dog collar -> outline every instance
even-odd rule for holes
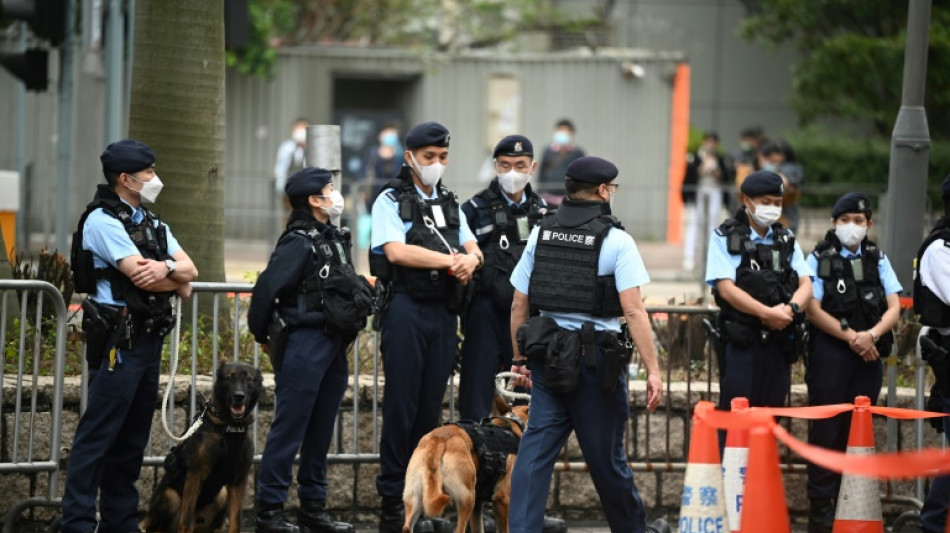
[[[526,424],[512,412],[508,412],[503,415],[503,418],[508,419],[509,423],[513,423],[517,425],[523,433],[526,428]]]
[[[242,435],[246,433],[248,429],[248,425],[235,425],[219,422],[225,419],[210,402],[207,402],[202,417],[204,421],[201,427],[205,427],[210,431],[221,434],[228,435]]]

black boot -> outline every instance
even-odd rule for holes
[[[378,533],[401,533],[403,524],[405,520],[405,513],[403,501],[399,498],[389,498],[383,497],[381,503],[381,507]]]
[[[278,503],[274,504],[257,501],[256,504],[257,511],[255,523],[255,533],[300,533],[300,529],[295,525],[287,520],[286,516],[284,515],[283,504]]]
[[[820,498],[822,499],[811,499],[808,526],[808,533],[831,533],[833,529],[835,516],[835,499]]]
[[[336,522],[325,512],[325,500],[306,500],[301,500],[301,505],[298,515],[298,523],[301,533],[354,533],[354,528],[351,524],[343,522]]]

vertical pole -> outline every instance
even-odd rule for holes
[[[341,141],[339,125],[308,125],[305,152],[306,165],[327,169],[332,172],[336,191],[343,192],[343,185],[341,179]],[[343,226],[340,220],[331,220],[332,225]]]
[[[60,74],[58,136],[58,191],[56,203],[57,209],[55,233],[57,250],[67,256],[67,230],[70,219],[69,205],[72,162],[72,145],[74,86],[74,34],[76,0],[66,0],[66,30],[64,39],[60,46]]]
[[[109,0],[106,34],[106,89],[105,104],[106,108],[105,125],[105,144],[120,140],[123,136],[123,92],[124,71],[123,67],[124,31],[122,20],[122,0]]]
[[[25,84],[17,82],[15,91],[16,105],[15,119],[16,123],[16,141],[15,152],[17,171],[19,175],[19,196],[15,236],[14,250],[18,253],[29,248],[28,221],[29,211],[27,190],[26,161],[26,95]],[[17,52],[24,52],[26,48],[26,38],[27,24],[20,21],[18,31]]]
[[[889,173],[885,248],[890,255],[892,264],[900,282],[906,291],[912,290],[912,262],[923,236],[923,216],[907,216],[908,213],[923,213],[925,205],[930,138],[924,102],[931,9],[931,0],[909,0],[909,6],[904,64],[902,102],[892,134]]]
[[[127,14],[125,27],[127,39],[127,60],[125,63],[123,100],[124,104],[122,108],[123,114],[122,124],[123,132],[129,132],[129,122],[131,95],[131,86],[133,62],[134,52],[133,48],[134,44],[135,8],[136,0],[127,0],[126,5],[126,12]]]

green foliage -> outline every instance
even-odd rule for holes
[[[285,0],[249,0],[248,5],[251,28],[248,45],[239,51],[226,51],[226,61],[228,66],[237,67],[241,74],[268,77],[272,75],[273,67],[276,60],[276,51],[271,41],[285,35],[289,35],[295,27],[298,10],[297,3]]]
[[[794,67],[793,91],[790,102],[804,125],[821,118],[830,117],[868,121],[881,138],[889,136],[900,106],[908,3],[888,0],[743,0],[749,12],[738,30],[743,38],[773,47],[790,42],[802,55]],[[939,2],[933,4],[929,47],[926,98],[931,134],[934,138],[950,139],[950,4]]]
[[[808,129],[791,135],[789,140],[795,149],[797,159],[802,163],[805,171],[805,184],[801,204],[807,206],[831,206],[836,199],[852,185],[862,189],[873,196],[887,189],[890,157],[890,140],[833,136]],[[938,190],[939,184],[950,168],[950,142],[932,142],[930,149],[929,189],[932,205],[940,205]]]
[[[69,263],[64,256],[55,251],[50,252],[45,248],[36,256],[20,253],[15,253],[11,264],[13,280],[35,280],[48,282],[61,291],[64,301],[68,305],[74,293],[74,288],[72,274]],[[45,320],[55,320],[55,309],[51,304],[43,307],[43,316]],[[28,310],[28,320],[35,321],[36,298],[30,300]]]

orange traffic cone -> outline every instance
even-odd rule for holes
[[[749,455],[745,493],[741,515],[742,533],[790,533],[790,524],[783,483],[779,465],[779,457],[775,437],[771,429],[765,426],[752,428],[749,432]]]
[[[878,481],[872,478],[851,475],[846,473],[842,477],[833,529],[833,533],[883,533],[884,529]],[[855,408],[852,417],[847,450],[847,454],[872,455],[875,451],[872,417],[868,409],[872,404],[867,396],[860,396],[855,399]]]
[[[725,507],[723,483],[719,453],[717,432],[714,428],[703,423],[696,415],[706,410],[714,409],[713,403],[704,401],[698,403],[694,411],[694,415],[688,461],[685,476],[678,530],[682,533],[689,532],[693,533],[704,532],[715,533],[727,531],[727,521]]]
[[[730,530],[735,533],[741,530],[741,513],[745,484],[746,471],[748,463],[748,430],[738,430],[730,429],[727,433],[722,461],[722,470],[724,481],[726,507]],[[749,400],[740,396],[731,400],[731,412],[740,412],[748,410],[749,406]]]

